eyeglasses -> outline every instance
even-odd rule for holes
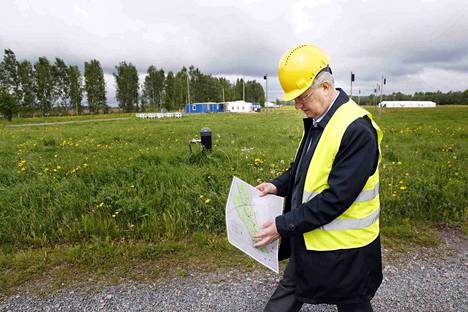
[[[295,98],[295,102],[303,103],[306,99],[312,95],[312,92],[309,92],[307,95],[299,96]]]

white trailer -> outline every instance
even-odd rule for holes
[[[383,101],[378,104],[379,107],[386,108],[432,108],[436,107],[436,103],[432,101]]]

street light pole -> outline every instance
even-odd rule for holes
[[[189,78],[188,73],[187,75],[187,84],[188,100],[188,104],[191,104],[190,93]]]
[[[242,79],[243,85],[243,100],[245,103],[245,83],[244,79]]]
[[[266,85],[265,98],[265,105],[268,101],[268,77],[266,73],[264,76],[264,77]]]
[[[386,82],[386,78],[382,75],[381,80],[382,78],[381,83],[381,87],[380,92],[381,90],[380,98],[380,102],[382,102],[383,98],[383,88]]]

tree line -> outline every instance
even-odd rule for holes
[[[379,95],[372,94],[368,96],[360,96],[359,101],[359,105],[377,105],[381,100],[384,101],[432,101],[440,105],[468,105],[468,88],[464,91],[451,91],[444,93],[440,91],[434,92],[417,92],[412,95],[404,94],[400,92],[395,92],[391,94],[382,95],[382,99]],[[353,95],[353,99],[357,102],[359,97]]]
[[[39,114],[43,116],[62,114],[82,114],[86,108],[88,113],[107,113],[110,107],[107,102],[104,74],[101,64],[98,60],[94,59],[84,63],[83,75],[77,65],[67,65],[62,58],[56,58],[54,62],[50,62],[46,57],[41,57],[33,64],[27,60],[18,61],[14,52],[10,49],[5,49],[3,58],[0,64],[0,113],[10,120],[17,114],[21,116],[31,116]],[[137,68],[132,64],[124,61],[115,66],[114,75],[116,87],[116,98],[119,108],[126,112],[151,111],[158,111],[164,108],[168,110],[181,110],[186,103],[203,102],[216,102],[229,101],[241,99],[245,96],[245,101],[264,104],[265,97],[262,85],[256,81],[246,81],[238,78],[234,84],[222,77],[218,78],[208,74],[203,73],[192,65],[188,68],[184,67],[177,72],[165,71],[152,65],[148,67],[145,77],[141,83]]]

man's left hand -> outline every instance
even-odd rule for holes
[[[260,241],[253,246],[257,248],[263,247],[273,242],[278,239],[279,239],[280,236],[277,230],[275,221],[274,219],[267,222],[262,225],[262,230],[255,235],[254,238],[259,240]]]

